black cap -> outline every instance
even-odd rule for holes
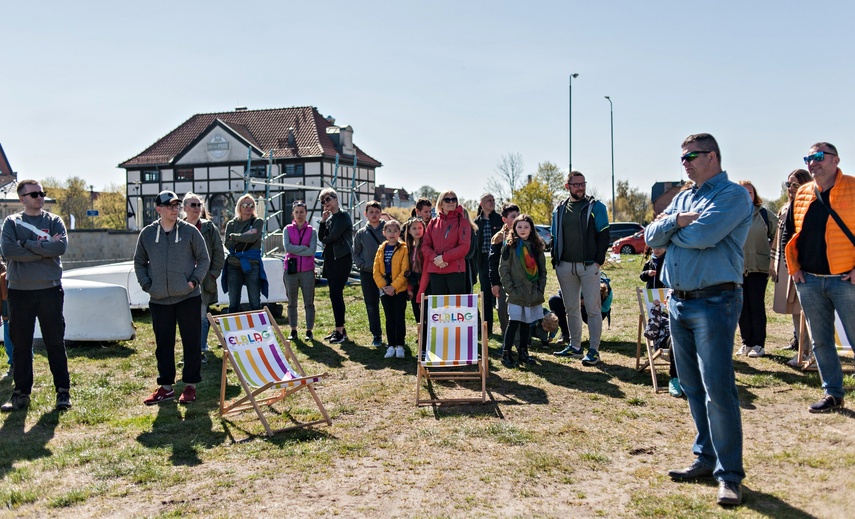
[[[159,193],[156,198],[155,202],[157,206],[161,206],[170,205],[174,201],[181,201],[175,193],[171,191],[166,190]]]

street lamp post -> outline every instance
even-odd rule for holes
[[[577,73],[572,73],[569,77],[569,93],[568,116],[568,140],[569,138],[568,147],[568,161],[569,165],[568,174],[572,169],[572,79],[577,77],[580,75]]]
[[[614,162],[614,133],[613,110],[613,104],[610,96],[604,96],[607,101],[608,99],[610,106],[610,118],[611,140],[611,172],[612,194],[612,219],[614,220],[616,217],[615,194],[615,185]]]

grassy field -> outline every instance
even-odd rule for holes
[[[36,352],[36,383],[29,412],[0,416],[0,516],[267,517],[275,514],[356,517],[851,517],[855,506],[855,412],[811,416],[805,409],[821,395],[819,376],[784,366],[791,353],[777,350],[789,341],[790,317],[770,314],[767,358],[735,360],[743,416],[747,478],[745,505],[729,510],[715,506],[715,483],[679,484],[671,482],[665,471],[690,464],[694,431],[685,400],[653,393],[649,374],[634,371],[638,309],[635,294],[640,266],[637,256],[609,271],[615,291],[611,327],[604,329],[601,365],[584,368],[578,360],[552,357],[552,348],[532,350],[541,363],[533,368],[506,369],[492,356],[488,404],[432,408],[415,408],[415,327],[411,326],[406,359],[383,359],[383,351],[372,348],[359,287],[346,288],[349,343],[338,345],[298,340],[293,346],[310,372],[330,372],[319,391],[334,424],[267,437],[251,412],[223,421],[217,414],[222,351],[213,347],[196,404],[145,407],[141,400],[155,388],[154,342],[148,313],[135,314],[137,338],[132,342],[71,348],[69,354],[74,408],[61,414],[53,410],[53,387],[43,350]],[[274,408],[273,426],[319,417],[308,398],[304,395]],[[326,288],[318,288],[317,338],[332,328],[332,318]],[[11,394],[11,379],[0,380],[0,399]],[[467,388],[439,386],[436,391],[460,392]],[[227,396],[239,394],[233,376]],[[557,281],[550,275],[549,294],[557,291]],[[494,352],[501,338],[494,334],[489,343]]]

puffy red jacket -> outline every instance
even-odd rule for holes
[[[441,213],[428,224],[423,241],[422,251],[424,258],[424,272],[442,274],[466,272],[466,256],[469,250],[471,237],[471,226],[463,215],[463,208],[459,206],[454,210],[448,213]],[[447,267],[441,269],[434,264],[434,260],[438,255],[442,255],[444,261],[448,263]]]

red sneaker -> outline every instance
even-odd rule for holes
[[[174,389],[167,390],[160,386],[157,390],[144,400],[144,404],[149,406],[167,401],[173,400],[175,396]]]
[[[195,402],[196,398],[196,392],[195,387],[187,385],[184,389],[178,401],[181,404],[187,404]]]

